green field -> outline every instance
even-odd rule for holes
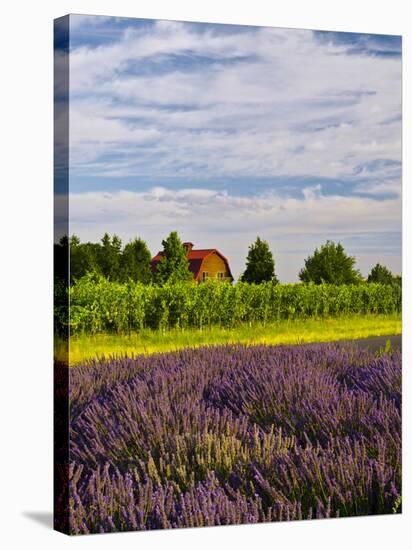
[[[331,341],[397,334],[401,334],[401,316],[397,314],[389,315],[354,315],[343,317],[318,319],[312,318],[300,320],[284,320],[265,325],[256,323],[252,324],[243,324],[235,328],[224,328],[216,327],[201,329],[173,329],[165,331],[145,329],[132,335],[114,334],[77,335],[70,338],[70,365],[75,365],[85,359],[103,355],[140,354],[173,351],[183,348],[233,343],[256,344],[294,344]],[[65,361],[65,344],[61,341],[56,341],[55,357],[59,360]]]

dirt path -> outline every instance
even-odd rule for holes
[[[341,343],[347,343],[356,347],[361,348],[367,349],[373,352],[375,352],[385,348],[387,341],[390,340],[392,349],[402,349],[402,335],[389,335],[358,339],[352,340],[342,340]]]

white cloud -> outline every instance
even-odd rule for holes
[[[342,178],[352,174],[356,167],[378,158],[400,159],[401,151],[399,114],[401,101],[401,66],[400,59],[344,54],[346,46],[318,42],[311,31],[264,28],[252,31],[225,34],[211,30],[200,33],[189,23],[159,22],[153,27],[127,31],[120,41],[95,48],[76,48],[71,55],[72,168],[74,172],[87,170],[95,175],[131,175],[164,176],[173,173],[189,179],[197,176],[201,169],[205,177],[234,176],[314,175],[319,177]],[[163,73],[162,68],[169,53],[191,61],[194,54],[214,59],[216,63],[205,66],[201,63]],[[131,73],[130,64],[138,66],[149,60],[159,67],[148,74]],[[239,56],[244,59],[232,64],[224,62]]]
[[[125,241],[138,235],[146,240],[154,254],[163,239],[173,228],[198,247],[219,247],[230,259],[235,275],[242,273],[248,245],[259,235],[268,240],[277,258],[277,270],[282,280],[295,280],[305,257],[326,239],[341,240],[358,259],[364,274],[378,260],[399,273],[401,122],[401,63],[399,58],[347,53],[348,46],[318,41],[311,31],[266,28],[226,32],[211,27],[200,31],[196,25],[163,21],[151,26],[128,30],[102,47],[75,47],[70,57],[70,169],[78,190],[84,177],[94,176],[102,188],[116,191],[73,193],[70,198],[71,230],[85,240],[98,240],[104,231],[117,232]],[[225,182],[229,178],[276,178],[283,177],[309,178],[315,183],[303,190],[301,198],[280,196],[273,188],[259,193],[251,188],[247,197],[235,192],[214,191],[198,181]],[[352,187],[339,194],[323,193],[317,179],[327,186],[324,178],[338,179]],[[180,189],[173,191],[160,185],[146,192],[138,186],[148,180],[160,182],[165,178],[180,180]],[[135,192],[120,190],[119,177],[136,178]],[[177,56],[182,63],[166,68],[171,56]],[[351,190],[368,196],[347,196]]]

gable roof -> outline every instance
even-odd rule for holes
[[[187,254],[187,258],[189,262],[189,268],[193,275],[196,281],[200,275],[202,265],[204,260],[213,254],[216,254],[222,258],[225,263],[227,271],[232,279],[233,279],[230,268],[229,263],[226,257],[216,249],[191,249]],[[155,272],[158,264],[163,255],[163,252],[158,252],[156,256],[152,259],[151,263],[152,271]]]

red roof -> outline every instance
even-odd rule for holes
[[[193,249],[188,253],[187,257],[189,261],[191,260],[204,259],[211,254],[218,251],[215,249],[207,249],[193,250]]]
[[[187,254],[187,258],[189,262],[189,269],[193,274],[195,279],[197,279],[200,273],[202,263],[208,256],[214,253],[218,254],[225,262],[230,276],[232,276],[230,270],[229,264],[227,258],[216,249],[193,249]],[[152,271],[156,271],[157,264],[160,260],[163,254],[162,252],[158,252],[156,256],[151,260]]]

